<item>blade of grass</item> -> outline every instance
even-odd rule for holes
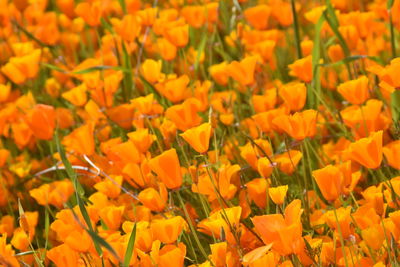
[[[346,58],[350,57],[351,55],[350,49],[349,49],[345,40],[341,34],[339,30],[339,22],[336,15],[335,10],[332,5],[330,1],[328,0],[327,3],[327,8],[324,10],[323,15],[328,24],[338,40]],[[346,68],[347,68],[350,79],[353,79],[353,77],[350,66],[347,62],[346,64]]]
[[[314,108],[314,109],[318,107],[319,105],[319,99],[315,94],[321,95],[321,89],[320,70],[319,63],[321,55],[320,51],[321,47],[320,48],[321,36],[321,31],[323,23],[325,20],[324,16],[321,16],[315,26],[315,31],[314,44],[312,52],[312,61],[313,79],[311,85],[315,89],[315,93],[310,93],[310,91],[307,95],[311,98],[309,102],[310,107]]]
[[[77,175],[73,169],[71,164],[67,158],[63,147],[60,142],[58,135],[58,131],[57,129],[55,135],[54,139],[56,143],[58,153],[59,153],[62,161],[65,167],[65,169],[67,173],[73,184],[78,205],[84,219],[88,227],[89,227],[88,232],[90,235],[89,231],[93,231],[93,227],[91,223],[90,218],[81,198],[79,193],[77,192],[82,192],[83,189],[81,187],[77,179]],[[103,255],[102,249],[101,248],[98,242],[93,238],[92,238],[96,250],[100,257]]]
[[[136,234],[137,224],[135,223],[129,239],[127,247],[125,254],[123,266],[126,267],[128,267],[132,257],[133,253],[134,246],[136,237]]]
[[[396,48],[395,35],[393,21],[392,13],[392,9],[394,2],[394,0],[388,0],[387,5],[387,10],[389,17],[389,24],[390,34],[391,44],[392,54],[392,58],[396,58]]]
[[[297,54],[298,59],[303,57],[300,42],[300,30],[297,15],[296,9],[295,0],[291,0],[291,7],[293,19],[293,24],[295,36],[295,42]]]

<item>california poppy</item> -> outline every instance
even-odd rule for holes
[[[193,128],[187,130],[183,133],[181,135],[192,147],[195,150],[200,153],[204,153],[208,150],[209,146],[209,141],[211,133],[211,124],[209,123],[205,123]]]
[[[150,59],[146,59],[141,65],[141,71],[143,76],[147,81],[151,83],[155,83],[159,81],[162,77],[162,73],[161,71],[162,65],[161,61],[157,61]]]
[[[347,101],[355,105],[359,105],[365,102],[369,97],[368,79],[366,76],[362,76],[355,80],[346,81],[346,82],[339,85],[337,90]]]
[[[326,200],[331,201],[335,201],[343,192],[344,183],[344,179],[343,175],[340,170],[336,166],[329,165],[323,168],[313,171],[312,173],[322,194]]]
[[[290,84],[283,85],[279,90],[280,95],[283,99],[285,103],[289,108],[292,111],[297,111],[301,110],[304,106],[306,102],[307,89],[304,83],[288,83]]]
[[[94,130],[94,124],[92,123],[87,123],[80,127],[75,129],[74,131],[67,136],[66,135],[62,141],[62,142],[67,148],[68,149],[80,154],[84,154],[89,156],[93,154],[95,148],[93,132]]]
[[[210,66],[209,68],[209,72],[211,76],[217,83],[221,85],[225,85],[228,83],[229,75],[228,69],[228,65],[224,60],[224,62]]]
[[[302,154],[300,151],[296,150],[290,150],[288,151],[283,153],[276,156],[274,161],[276,162],[279,169],[283,172],[287,174],[291,174],[295,171],[296,167],[302,158]]]
[[[272,201],[277,205],[282,205],[286,196],[288,189],[288,185],[282,185],[284,186],[273,187],[269,187],[268,189],[268,193]]]
[[[165,29],[164,36],[168,41],[177,47],[185,47],[187,44],[189,40],[189,25],[182,22],[177,21],[169,24],[167,28]]]
[[[316,133],[317,111],[312,109],[311,109],[300,112],[297,112],[293,115],[283,115],[279,116],[273,120],[273,124],[279,129],[283,130],[285,132],[293,138],[297,140],[302,140],[308,137],[313,137]]]
[[[249,56],[251,57],[246,57],[239,62],[238,61],[234,61],[230,63],[227,67],[227,71],[231,77],[241,85],[246,86],[250,85],[254,83],[254,73],[257,62],[260,59],[256,56]]]
[[[158,156],[153,158],[149,161],[150,168],[155,172],[161,181],[165,184],[168,189],[176,189],[180,187],[182,183],[182,176],[178,156],[175,149],[171,149],[164,152]]]
[[[390,166],[396,169],[400,169],[400,153],[399,155],[400,149],[400,141],[393,141],[382,148],[383,153],[385,156]]]
[[[161,219],[152,221],[150,228],[154,239],[158,239],[159,240],[163,243],[169,244],[175,242],[180,234],[184,228],[186,224],[185,220],[180,216],[176,216],[166,219]]]
[[[358,141],[351,143],[348,149],[350,159],[362,165],[367,168],[374,169],[378,168],[381,163],[383,154],[382,153],[382,139],[383,131],[379,131],[373,133],[368,137],[360,139]]]
[[[207,12],[205,7],[201,5],[197,5],[197,6],[192,5],[190,6],[185,6],[181,11],[182,16],[183,16],[190,26],[195,27],[193,28],[198,28],[202,27],[206,20],[206,12]]]
[[[44,140],[49,140],[53,137],[53,133],[55,126],[55,112],[53,106],[43,105],[38,104],[27,114],[27,122],[36,138]]]
[[[313,78],[312,63],[312,57],[310,54],[309,56],[297,60],[293,63],[289,65],[290,72],[289,73],[290,75],[295,77],[306,83],[307,83],[311,82]]]
[[[170,107],[166,111],[165,116],[173,122],[174,122],[177,128],[182,131],[186,131],[186,130],[199,125],[201,122],[201,117],[197,114],[200,109],[201,104],[196,98],[190,98],[185,100],[182,104],[175,105]]]
[[[244,15],[246,19],[249,23],[251,25],[256,29],[259,30],[263,30],[267,28],[268,24],[269,17],[271,13],[271,7],[268,6],[264,4],[260,4],[245,10]]]
[[[255,226],[255,228],[260,235],[264,243],[268,245],[273,242],[272,249],[283,255],[288,255],[294,253],[296,254],[301,252],[304,247],[304,242],[302,238],[302,226],[300,218],[302,212],[300,200],[294,200],[286,207],[284,215],[280,214],[265,215],[261,216],[256,216],[252,218],[252,221]]]
[[[16,57],[12,57],[6,65],[1,68],[1,71],[12,81],[17,84],[22,84],[28,79],[35,78],[39,71],[39,63],[41,55],[41,49],[35,49],[30,53],[22,56]]]
[[[251,200],[253,200],[256,205],[260,208],[265,208],[267,200],[268,182],[266,179],[262,178],[256,178],[247,183],[246,184],[247,191],[249,196]]]
[[[151,187],[145,189],[140,192],[138,196],[140,202],[147,207],[153,211],[162,212],[165,208],[168,197],[166,188],[164,184],[160,183],[159,186],[159,191],[158,191]]]
[[[94,26],[98,26],[100,24],[100,20],[103,13],[103,9],[102,5],[100,1],[95,1],[91,3],[85,2],[79,3],[75,8],[75,13],[79,16],[83,18],[88,25],[94,27]]]

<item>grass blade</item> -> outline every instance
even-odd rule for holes
[[[129,240],[125,254],[123,266],[126,267],[128,267],[132,257],[133,253],[134,246],[136,237],[136,232],[137,224],[135,223],[129,239]]]
[[[302,52],[300,42],[300,32],[299,25],[298,21],[296,8],[295,4],[295,0],[291,0],[291,7],[293,18],[293,25],[295,34],[295,38],[296,48],[298,58],[302,58]]]
[[[320,69],[319,63],[321,56],[320,49],[321,49],[320,45],[321,41],[321,31],[324,20],[325,22],[324,16],[321,16],[315,26],[315,31],[314,44],[312,52],[312,62],[313,78],[311,86],[315,88],[315,94],[314,93],[308,92],[309,99],[310,98],[311,98],[309,102],[310,107],[315,108],[317,108],[319,104],[319,97],[314,95],[316,94],[321,94],[321,90]]]

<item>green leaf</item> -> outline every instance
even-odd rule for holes
[[[96,71],[112,69],[115,70],[121,70],[125,72],[126,70],[125,68],[112,66],[102,65],[95,66],[80,70],[73,72],[68,71],[61,68],[57,66],[50,64],[46,63],[42,63],[42,65],[50,69],[60,72],[68,74],[72,74],[79,75],[88,73]]]
[[[311,99],[308,101],[311,108],[317,108],[319,104],[319,98],[314,94],[321,94],[320,68],[319,63],[321,57],[320,52],[321,47],[320,41],[321,43],[321,31],[323,23],[325,20],[324,16],[321,16],[315,26],[315,31],[314,44],[312,52],[312,62],[313,78],[311,86],[315,89],[314,92],[316,93],[307,94]]]
[[[134,246],[136,237],[136,232],[137,224],[135,223],[128,242],[127,248],[125,254],[123,267],[128,267],[132,257],[133,253]]]
[[[123,82],[123,92],[125,101],[128,101],[131,97],[131,90],[133,89],[134,83],[133,85],[132,65],[130,59],[130,57],[125,46],[125,44],[122,45],[123,55],[123,61],[122,59],[124,69],[126,70],[124,75]]]
[[[391,9],[394,3],[394,0],[388,0],[387,3],[387,8],[388,10]]]
[[[207,32],[204,32],[200,43],[197,50],[197,54],[194,65],[195,72],[197,73],[198,68],[201,55],[203,53],[205,46],[207,42]]]
[[[54,137],[56,144],[58,153],[59,153],[62,161],[65,167],[67,174],[71,180],[73,184],[75,192],[76,199],[82,215],[86,223],[89,228],[89,230],[93,232],[93,227],[91,223],[90,218],[87,211],[82,199],[81,198],[79,193],[78,192],[82,190],[81,186],[77,179],[77,175],[73,169],[71,164],[67,158],[63,147],[60,142],[58,135],[58,130],[56,130],[55,137]],[[99,255],[100,256],[104,255],[103,254],[102,250],[99,244],[92,238],[93,239],[96,250]]]
[[[391,104],[392,114],[392,118],[396,125],[397,124],[398,124],[400,117],[400,90],[395,90],[391,95]]]
[[[119,3],[121,7],[124,14],[127,14],[127,9],[126,5],[125,0],[118,0]]]

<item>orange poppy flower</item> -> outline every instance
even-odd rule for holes
[[[264,4],[262,4],[249,8],[245,10],[244,15],[249,24],[258,30],[264,30],[266,29],[268,25],[268,21],[271,13],[271,7],[268,6]]]
[[[175,46],[180,48],[184,47],[188,44],[189,40],[189,25],[178,21],[174,22],[169,23],[165,30],[164,35],[165,38],[171,43]]]
[[[279,93],[280,95],[284,101],[285,105],[287,105],[291,111],[297,111],[301,110],[304,106],[306,102],[307,89],[304,83],[290,83],[285,85],[284,85],[279,89]]]
[[[71,247],[65,244],[61,244],[60,246],[54,247],[47,252],[46,255],[48,258],[58,266],[63,267],[77,267],[84,263],[80,256],[78,252],[70,248]]]
[[[245,58],[240,61],[241,62],[235,61],[231,62],[226,68],[228,68],[226,70],[233,79],[243,86],[247,86],[253,84],[254,82],[254,74],[256,65],[259,58],[258,56],[250,56]]]
[[[268,183],[266,179],[262,178],[256,178],[247,183],[246,184],[247,191],[249,195],[251,200],[253,200],[256,205],[260,208],[262,208],[262,209],[266,207],[267,197]]]
[[[227,62],[224,61],[224,62],[210,66],[209,68],[209,72],[211,76],[215,81],[216,82],[221,85],[226,85],[228,82],[229,77],[228,66]]]
[[[155,172],[161,181],[165,184],[168,189],[176,189],[180,187],[182,183],[182,179],[181,168],[178,156],[175,149],[171,149],[164,152],[158,156],[151,159],[149,163],[151,170]]]
[[[129,42],[133,42],[137,37],[140,33],[141,29],[141,25],[139,17],[129,14],[124,16],[122,20],[117,23],[115,23],[116,33],[120,35],[123,41]]]
[[[350,215],[351,213],[351,206],[347,206],[346,208],[342,207],[338,209],[336,209],[336,215],[334,210],[330,210],[325,213],[325,219],[327,224],[330,228],[335,229],[335,233],[338,237],[336,238],[339,238],[339,227],[342,235],[342,238],[347,239],[353,232],[352,220]]]
[[[83,18],[88,25],[94,27],[99,25],[101,21],[100,20],[103,13],[103,10],[101,1],[95,1],[90,3],[88,2],[82,2],[77,5],[74,10],[77,15]]]
[[[124,213],[125,207],[126,206],[119,206],[119,207],[112,205],[110,205],[103,208],[99,211],[99,215],[102,220],[110,230],[118,230],[122,222],[122,217]]]
[[[339,85],[337,89],[340,94],[344,97],[346,101],[350,102],[351,104],[358,105],[362,104],[369,98],[369,94],[368,79],[366,76],[362,76],[355,80],[353,80],[347,81]]]
[[[10,151],[6,149],[0,149],[0,167],[3,167],[5,165],[10,154]]]
[[[206,9],[205,7],[200,5],[196,6],[187,6],[183,7],[181,11],[181,15],[183,16],[190,26],[195,27],[193,28],[198,28],[202,27],[206,20]]]
[[[361,234],[363,239],[368,246],[374,250],[378,250],[382,248],[383,243],[385,240],[385,235],[384,231],[387,231],[380,224],[376,224],[366,229],[362,230]]]
[[[68,150],[73,151],[79,154],[89,156],[94,154],[95,145],[94,142],[94,127],[95,127],[93,123],[90,122],[78,128],[77,128],[71,133],[63,138],[62,144],[66,146]]]
[[[49,140],[53,137],[53,133],[55,126],[55,112],[52,106],[38,104],[27,114],[27,122],[35,137],[39,139],[45,140]]]
[[[113,163],[122,168],[127,164],[132,163],[140,163],[142,159],[142,155],[141,154],[136,147],[133,142],[129,141],[128,141],[112,146],[106,153],[108,158],[113,161]]]
[[[153,8],[152,8],[148,7],[150,8],[145,8],[136,12],[136,14],[140,17],[142,25],[147,26],[151,26],[153,25],[157,15],[158,9],[157,7]]]
[[[261,157],[263,158],[259,158],[257,164],[257,169],[261,176],[267,178],[271,175],[275,166],[273,162],[270,162],[270,159],[266,157]]]
[[[378,168],[381,163],[383,154],[382,151],[382,141],[383,131],[379,131],[373,133],[368,137],[360,139],[355,142],[350,144],[348,151],[350,159],[358,163],[367,168],[374,169]]]
[[[334,44],[329,47],[327,52],[329,57],[332,62],[336,62],[341,60],[345,57],[344,54],[342,47],[338,44]]]
[[[211,133],[211,124],[209,123],[204,123],[199,126],[186,130],[184,133],[180,134],[191,146],[193,149],[200,153],[204,153],[208,150],[209,146],[209,141]]]
[[[68,91],[63,93],[62,96],[64,98],[76,106],[83,106],[86,104],[87,100],[87,88],[85,84],[82,84],[78,86],[73,88]]]
[[[272,243],[272,249],[283,255],[288,255],[294,253],[298,254],[303,250],[304,246],[302,235],[301,212],[302,214],[301,204],[301,200],[294,200],[286,207],[284,215],[280,214],[265,215],[261,216],[256,216],[251,219],[257,231],[261,236],[264,243],[268,245]]]
[[[8,99],[10,95],[11,90],[11,86],[8,82],[8,84],[0,84],[0,103],[6,102]]]
[[[156,136],[151,134],[149,134],[149,130],[146,128],[142,128],[144,129],[137,129],[136,131],[128,133],[127,135],[129,139],[136,147],[141,153],[145,153],[151,147],[152,143],[156,140]]]
[[[154,98],[154,94],[149,94],[145,96],[132,99],[131,102],[138,111],[140,114],[147,115],[157,114],[160,107],[160,106]]]
[[[157,44],[158,52],[163,59],[167,61],[170,61],[176,58],[177,52],[177,47],[172,43],[165,38],[158,38],[157,40]]]
[[[253,95],[252,97],[252,101],[254,108],[255,112],[258,113],[265,112],[274,108],[277,102],[277,90],[273,89],[269,89],[271,90],[266,90],[263,95]]]
[[[142,204],[148,208],[153,211],[161,212],[165,209],[166,203],[168,199],[168,193],[166,188],[164,184],[163,183],[159,183],[159,191],[158,191],[151,187],[145,189],[140,192],[138,196],[139,200]]]
[[[153,240],[159,240],[163,243],[168,244],[175,242],[182,231],[183,229],[187,227],[187,224],[185,220],[180,216],[175,216],[167,219],[153,220],[151,223],[150,228],[153,236]]]
[[[317,111],[312,109],[311,109],[300,112],[297,112],[293,115],[283,115],[279,116],[273,120],[273,124],[279,129],[287,133],[288,135],[297,140],[302,140],[308,137],[313,137],[316,133]]]
[[[300,161],[302,158],[302,153],[299,151],[295,150],[291,150],[286,152],[285,152],[276,156],[275,158],[275,162],[276,162],[279,169],[283,172],[290,175],[291,174],[295,171],[297,165]]]
[[[272,187],[268,188],[268,193],[273,202],[277,205],[282,205],[286,196],[288,189],[288,185],[282,185],[284,186]]]
[[[383,102],[376,99],[370,99],[362,106],[354,105],[346,108],[340,111],[340,113],[346,126],[350,127],[354,133],[356,138],[357,139],[368,136],[369,133],[381,130],[386,130],[390,125],[391,120],[389,116],[386,112],[382,112]]]
[[[56,207],[61,208],[68,200],[73,193],[74,189],[71,180],[65,180],[61,181],[56,181],[50,184],[44,184],[38,188],[33,189],[28,192],[39,204],[44,206],[50,204]]]
[[[317,184],[321,192],[325,199],[329,201],[333,201],[337,200],[339,196],[343,193],[344,182],[344,178],[342,173],[339,168],[329,165],[323,168],[313,171],[312,173]]]
[[[272,1],[271,4],[272,12],[272,16],[277,20],[279,24],[285,27],[287,27],[293,24],[293,16],[291,8],[291,4],[288,2],[280,0],[276,0],[278,1]]]
[[[289,113],[289,110],[284,106],[279,108],[269,110],[264,112],[258,113],[252,116],[252,118],[259,129],[263,132],[268,134],[270,133],[277,128],[274,124],[273,122],[275,118],[285,115]]]
[[[15,267],[20,266],[20,265],[17,259],[14,255],[15,255],[15,251],[13,249],[11,245],[6,243],[7,236],[6,234],[2,234],[0,238],[0,255],[2,255],[2,261],[3,261],[13,267]]]
[[[165,115],[168,119],[175,123],[176,126],[179,130],[184,131],[193,127],[197,126],[201,123],[202,119],[197,113],[200,110],[201,104],[196,98],[190,98],[186,100],[181,104],[172,106],[167,109]]]
[[[388,162],[389,166],[390,166],[396,169],[400,170],[400,140],[396,141],[394,141],[388,144],[382,148],[384,154]]]
[[[179,77],[169,77],[164,81],[155,85],[156,90],[159,92],[169,100],[174,103],[177,103],[191,96],[190,88],[189,90],[188,85],[190,81],[189,77],[187,75],[183,75]]]
[[[167,245],[162,248],[159,252],[158,263],[157,265],[160,267],[168,267],[170,266],[183,267],[186,254],[186,247],[181,241],[177,246],[173,245]]]
[[[293,63],[289,65],[290,72],[288,73],[292,76],[297,78],[306,83],[307,83],[311,82],[313,77],[312,66],[312,58],[310,54],[309,56],[297,60]]]
[[[144,78],[150,83],[155,83],[159,81],[162,77],[162,73],[161,71],[162,67],[162,63],[161,60],[157,61],[150,59],[146,59],[141,65],[141,71]]]
[[[199,231],[207,233],[207,234],[216,236],[217,238],[221,238],[221,236],[224,232],[226,235],[226,239],[231,245],[236,243],[231,229],[238,229],[242,210],[240,206],[237,207],[228,208],[221,210],[219,210],[212,214],[206,219],[205,219],[198,224]]]
[[[10,58],[7,64],[1,68],[1,71],[13,82],[17,84],[22,84],[28,79],[36,77],[39,71],[39,63],[41,55],[41,49],[35,49],[30,53],[22,56]]]
[[[122,182],[123,181],[123,177],[119,175],[110,175],[110,177],[105,179],[104,181],[99,182],[94,185],[94,187],[97,191],[101,192],[110,198],[114,199],[118,197],[120,195]]]

